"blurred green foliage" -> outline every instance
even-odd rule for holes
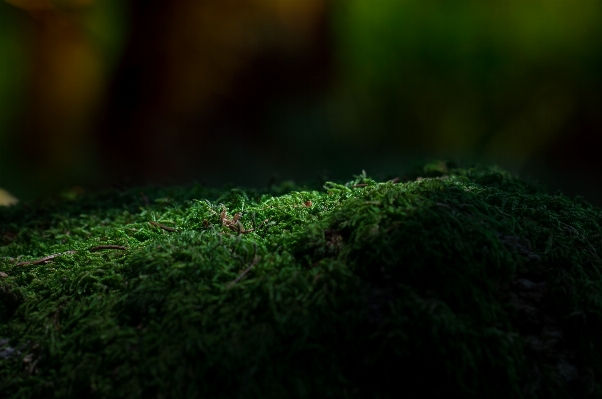
[[[602,55],[600,44],[602,8],[600,2],[584,1],[576,4],[560,1],[386,1],[372,2],[349,0],[338,12],[335,19],[344,91],[353,119],[341,119],[346,131],[355,131],[359,137],[370,131],[371,141],[382,137],[389,147],[393,140],[395,148],[439,153],[507,158],[522,162],[544,148],[546,143],[563,132],[570,117],[577,112],[578,96],[596,96],[591,84],[599,86]]]

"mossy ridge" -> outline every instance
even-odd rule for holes
[[[217,191],[195,186],[188,189],[148,189],[90,195],[71,201],[55,201],[29,209],[19,206],[0,211],[0,270],[8,276],[0,279],[1,333],[20,354],[0,359],[0,390],[15,398],[52,397],[236,397],[391,397],[401,391],[411,395],[460,393],[465,397],[570,397],[600,394],[600,313],[600,210],[583,201],[545,194],[542,189],[496,168],[459,165],[449,162],[433,162],[409,173],[402,183],[378,183],[363,174],[346,184],[326,183],[326,191],[303,191],[289,183],[270,192],[236,189]],[[25,261],[74,250],[78,252],[53,258],[51,263],[16,265]],[[110,244],[128,247],[127,251],[87,251],[91,247]],[[242,229],[224,224],[222,203],[229,221],[240,211]],[[564,334],[556,343],[542,342],[550,331]]]

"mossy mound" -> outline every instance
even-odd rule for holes
[[[431,397],[552,398],[599,397],[602,393],[602,308],[601,211],[582,200],[546,194],[543,190],[494,167],[462,167],[451,162],[433,162],[410,173],[407,177],[379,183],[363,175],[345,184],[328,183],[319,191],[287,184],[264,191],[236,189],[212,190],[201,187],[140,189],[84,195],[0,209],[0,390],[5,398],[364,398]]]

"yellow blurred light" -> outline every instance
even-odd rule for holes
[[[19,200],[13,196],[7,191],[1,188],[0,189],[0,206],[7,206],[16,204]]]

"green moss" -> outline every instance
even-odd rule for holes
[[[198,185],[185,188],[149,188],[48,199],[40,203],[0,209],[0,389],[8,398],[177,398],[284,397],[385,398],[459,394],[463,397],[563,398],[601,395],[602,343],[601,211],[582,200],[547,194],[543,189],[494,167],[463,166],[450,162],[432,162],[410,171],[401,181],[377,182],[363,174],[346,184],[326,183],[323,188],[294,186],[291,182],[264,191],[241,189],[210,190]]]

